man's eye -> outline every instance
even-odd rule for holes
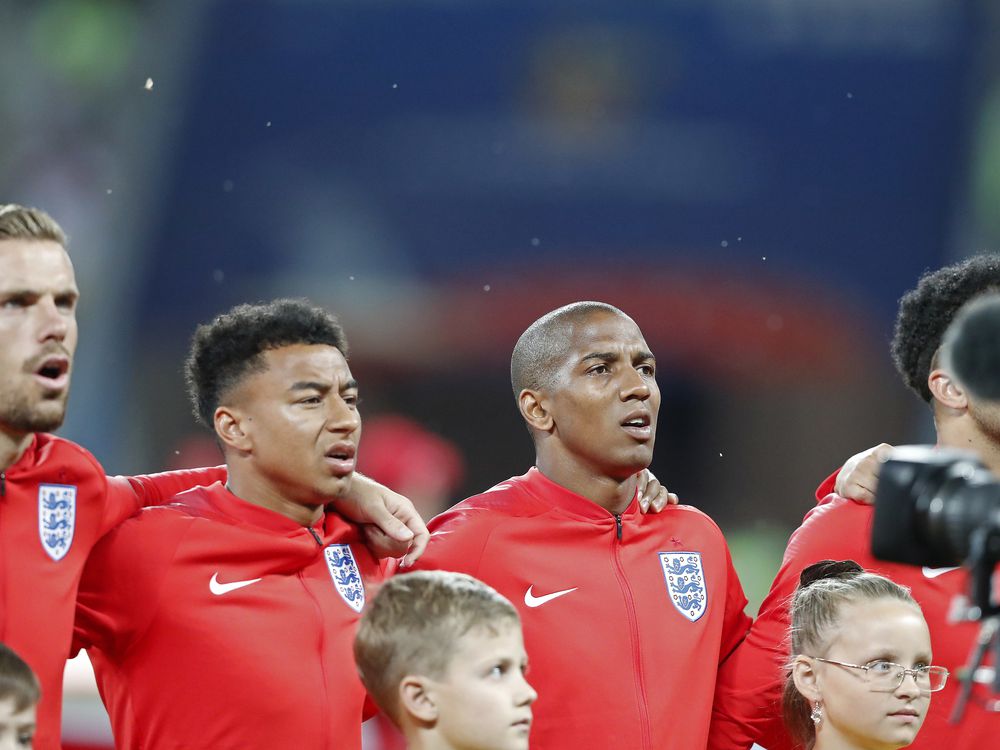
[[[597,365],[588,370],[588,374],[601,374],[608,373],[609,369],[607,365],[601,364],[602,365]]]
[[[640,373],[651,376],[655,375],[655,368],[651,365],[642,365],[637,368]]]

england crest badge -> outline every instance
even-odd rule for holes
[[[55,561],[59,561],[65,557],[71,547],[75,530],[76,501],[77,487],[70,485],[43,484],[39,486],[38,505],[39,533],[43,549]]]
[[[365,602],[365,590],[353,553],[349,545],[343,544],[334,544],[326,547],[324,551],[328,569],[339,594],[352,609],[360,614]]]
[[[707,591],[700,552],[660,552],[659,558],[665,579],[669,597],[679,612],[692,622],[697,621],[707,610]]]

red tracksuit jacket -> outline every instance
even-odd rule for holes
[[[525,475],[511,479],[461,503],[431,521],[432,538],[417,567],[464,572],[481,579],[511,600],[521,614],[530,667],[528,678],[538,692],[530,741],[533,750],[698,750],[706,745],[717,668],[745,635],[751,621],[743,612],[746,601],[720,530],[708,516],[688,506],[669,507],[660,514],[641,515],[635,501],[617,518],[591,501],[555,484],[533,468]]]
[[[180,494],[174,504],[144,510],[109,533],[93,550],[81,581],[74,646],[88,647],[119,748],[236,750],[290,748],[297,750],[358,750],[365,693],[353,661],[353,637],[368,586],[382,577],[377,563],[360,539],[357,527],[330,511],[313,528],[306,528],[280,514],[242,500],[218,484]]]
[[[788,627],[788,603],[797,586],[800,573],[806,566],[824,559],[853,559],[865,568],[910,588],[913,596],[920,603],[931,634],[934,663],[948,668],[952,673],[944,690],[933,694],[928,714],[911,750],[980,750],[997,745],[1000,728],[1000,714],[983,710],[990,693],[985,686],[977,686],[959,727],[946,723],[958,694],[957,671],[966,663],[979,627],[973,623],[950,624],[946,619],[955,594],[967,592],[967,576],[963,570],[934,570],[876,560],[869,552],[874,511],[873,507],[832,494],[836,473],[817,489],[818,505],[806,515],[801,526],[792,534],[780,569],[748,637],[721,670],[709,748],[713,750],[746,750],[754,741],[770,750],[785,750],[796,747],[785,730],[781,715],[781,695],[784,678],[783,665],[789,657]]]
[[[76,444],[48,434],[37,434],[21,458],[4,472],[0,472],[0,640],[16,650],[34,669],[42,685],[42,698],[38,712],[38,729],[34,742],[35,750],[59,750],[63,670],[70,651],[75,600],[82,568],[91,549],[103,534],[145,505],[161,502],[182,490],[226,476],[223,468],[130,478],[108,478],[94,456]]]

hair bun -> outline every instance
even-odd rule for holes
[[[856,575],[864,572],[863,567],[853,560],[836,561],[832,560],[822,560],[807,567],[800,573],[799,584],[800,588],[806,587],[818,580],[830,578],[851,578]]]

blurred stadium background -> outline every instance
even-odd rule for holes
[[[5,0],[0,5],[0,138],[0,199],[45,207],[67,228],[82,293],[80,349],[65,435],[88,446],[112,473],[133,473],[219,460],[184,400],[181,365],[193,326],[237,302],[304,295],[338,312],[352,341],[352,369],[362,384],[364,418],[409,417],[458,450],[420,455],[413,467],[444,460],[447,485],[433,489],[454,501],[528,468],[533,453],[510,396],[506,367],[516,335],[539,314],[577,298],[617,303],[638,321],[658,358],[663,398],[654,472],[684,500],[709,512],[725,530],[754,608],[766,591],[788,534],[810,506],[816,484],[850,454],[876,443],[932,440],[929,415],[896,379],[886,350],[897,300],[924,270],[1000,244],[1000,5],[990,0],[620,0],[504,0]],[[93,741],[86,706],[66,723],[79,742]]]

